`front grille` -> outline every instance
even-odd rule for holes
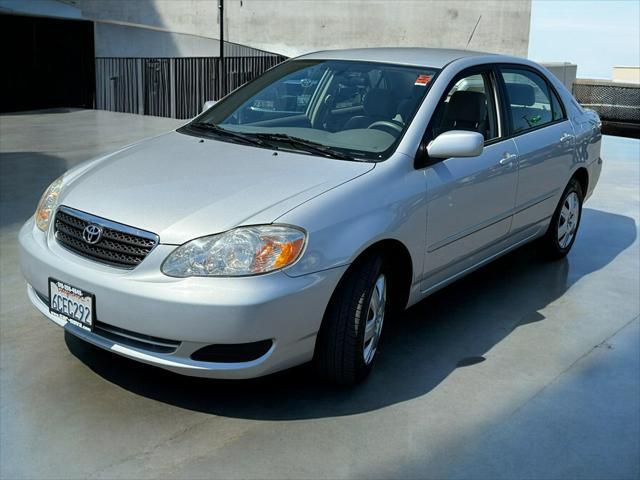
[[[57,241],[66,248],[84,257],[113,266],[130,269],[138,266],[158,243],[159,239],[155,234],[117,223],[67,207],[61,206],[57,211],[54,224],[54,231]],[[90,225],[97,225],[103,230],[98,242],[94,244],[88,243],[83,237],[84,229]]]

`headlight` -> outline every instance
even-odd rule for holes
[[[303,249],[306,235],[301,229],[287,226],[266,225],[237,228],[221,234],[195,239],[180,246],[169,255],[162,265],[162,272],[173,277],[208,276],[241,276],[261,274],[284,268],[296,261]]]
[[[38,228],[43,231],[47,231],[62,185],[62,176],[52,182],[43,194],[38,204],[35,214],[35,221]]]

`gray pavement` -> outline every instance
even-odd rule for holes
[[[174,128],[180,121],[107,112],[63,110],[0,116],[0,478],[591,478],[638,479],[640,475],[640,255],[637,235],[640,212],[640,140],[605,137],[603,143],[604,170],[596,192],[586,206],[578,239],[567,260],[543,263],[532,246],[520,249],[425,300],[389,325],[376,369],[365,384],[345,390],[317,383],[307,365],[263,379],[229,382],[184,378],[104,352],[65,334],[29,306],[17,260],[16,236],[19,226],[33,211],[39,195],[50,181],[78,162],[136,140]]]

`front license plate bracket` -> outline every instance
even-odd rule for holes
[[[81,328],[92,332],[95,321],[95,295],[84,290],[53,278],[48,278],[49,302],[49,312],[80,328]]]

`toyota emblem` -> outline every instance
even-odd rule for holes
[[[95,244],[99,242],[102,236],[103,231],[101,226],[94,224],[88,224],[84,229],[82,234],[84,241],[88,244]]]

